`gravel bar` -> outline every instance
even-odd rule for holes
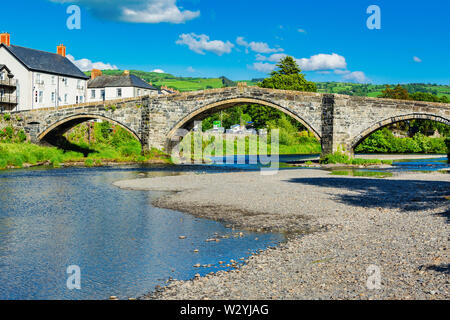
[[[240,228],[262,231],[285,232],[290,235],[287,242],[247,258],[247,263],[229,272],[221,271],[215,274],[186,281],[172,281],[164,288],[146,295],[148,299],[393,299],[449,299],[449,253],[450,175],[441,173],[396,173],[393,177],[382,179],[361,177],[333,176],[323,170],[296,169],[279,171],[277,175],[265,176],[257,172],[250,172],[211,174],[198,174],[119,181],[114,184],[122,188],[140,190],[173,191],[167,195],[155,200],[157,206],[187,212],[197,216],[225,222]],[[376,266],[380,272],[381,283],[378,288],[368,287],[367,280],[374,278],[368,270],[369,266]]]

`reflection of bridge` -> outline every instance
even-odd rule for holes
[[[120,125],[133,134],[141,143],[144,150],[153,147],[166,149],[171,147],[170,141],[176,140],[177,129],[191,129],[194,122],[220,110],[240,104],[260,104],[278,109],[299,121],[315,134],[322,144],[324,154],[336,151],[340,146],[351,152],[366,137],[377,129],[395,122],[412,119],[429,119],[450,125],[450,104],[359,97],[331,94],[312,93],[266,89],[255,87],[238,86],[231,88],[216,89],[165,96],[136,98],[83,104],[79,105],[33,110],[13,113],[11,119],[16,126],[25,130],[33,142],[37,143],[43,140],[50,142],[74,126],[90,119],[104,119]]]

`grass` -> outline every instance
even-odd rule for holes
[[[335,153],[327,155],[321,158],[320,161],[321,164],[337,164],[360,165],[381,165],[383,164],[390,165],[394,162],[391,160],[367,159],[353,158],[348,155],[341,152],[335,152]]]
[[[25,165],[35,165],[48,163],[54,167],[58,167],[64,163],[83,163],[87,167],[99,166],[106,162],[128,162],[139,163],[152,162],[156,161],[166,163],[171,163],[170,157],[157,149],[153,149],[141,155],[141,145],[132,135],[120,127],[114,127],[106,121],[102,123],[95,123],[91,132],[92,138],[90,143],[87,138],[88,127],[85,123],[77,126],[66,134],[66,150],[50,147],[39,146],[26,142],[17,142],[13,136],[11,140],[16,142],[8,142],[2,141],[0,144],[0,169],[5,169],[10,167],[19,168]],[[72,151],[67,148],[75,149],[77,151]]]
[[[345,170],[334,170],[330,173],[333,175],[347,176],[362,177],[371,177],[382,178],[391,177],[394,175],[393,174],[389,172],[369,171],[346,170]]]

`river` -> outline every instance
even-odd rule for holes
[[[122,190],[113,186],[113,181],[146,177],[184,174],[187,170],[199,173],[220,172],[226,170],[253,170],[259,167],[251,165],[197,166],[137,166],[93,168],[71,168],[55,169],[41,168],[4,171],[0,173],[0,299],[106,299],[112,295],[122,298],[139,297],[159,285],[163,286],[170,277],[176,279],[191,279],[196,273],[203,275],[225,269],[217,262],[248,257],[250,253],[276,245],[286,239],[280,234],[261,234],[232,229],[219,222],[196,218],[188,214],[152,207],[152,199],[162,194],[151,192]],[[434,170],[447,167],[442,158],[396,163],[397,170]],[[81,271],[81,289],[68,290],[66,283],[68,278],[67,267],[72,265],[79,266]],[[280,161],[295,161],[305,159],[305,156],[281,156]],[[205,240],[218,237],[219,243]],[[196,268],[196,264],[212,266]]]

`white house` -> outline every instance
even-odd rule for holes
[[[0,110],[14,111],[61,106],[86,102],[87,83],[88,77],[66,57],[66,49],[64,45],[57,46],[57,54],[26,48],[10,44],[10,35],[3,32],[0,36],[0,65],[4,66],[2,79],[6,79],[0,81],[0,94],[3,92],[0,102]]]
[[[147,95],[158,95],[159,90],[138,77],[126,71],[121,75],[102,75],[101,71],[93,69],[91,75],[91,79],[89,80],[87,85],[88,89],[88,94],[87,98],[89,103],[90,102],[137,97]]]

